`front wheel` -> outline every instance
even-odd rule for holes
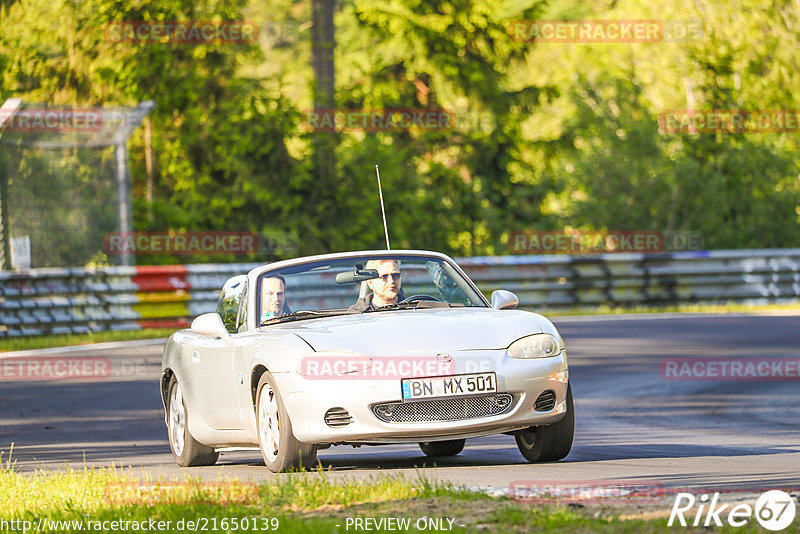
[[[188,430],[188,412],[182,394],[182,390],[174,374],[170,381],[168,392],[168,419],[169,441],[171,450],[176,463],[181,467],[204,466],[214,465],[218,459],[219,453],[212,448],[202,444],[195,440]]]
[[[419,443],[421,450],[429,457],[433,457],[454,456],[459,454],[463,449],[465,445],[465,439],[459,439],[461,440],[456,440],[433,442],[423,442]]]
[[[259,443],[266,466],[274,473],[311,466],[316,462],[317,448],[315,444],[307,444],[297,441],[293,434],[291,422],[274,380],[269,372],[265,372],[261,377],[258,386],[258,391],[256,403]]]
[[[541,462],[558,461],[567,456],[571,449],[574,433],[574,416],[573,399],[570,386],[568,386],[566,402],[567,406],[566,413],[562,419],[554,424],[529,428],[516,433],[516,441],[521,454],[530,462]]]

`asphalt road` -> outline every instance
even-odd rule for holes
[[[428,478],[451,481],[460,485],[501,488],[527,480],[575,482],[596,481],[656,484],[660,486],[718,490],[800,488],[800,380],[679,381],[663,377],[662,361],[671,358],[759,358],[800,360],[800,316],[637,316],[624,318],[555,318],[567,345],[576,411],[576,432],[572,453],[561,463],[527,464],[517,450],[513,436],[499,436],[469,440],[462,455],[433,466],[415,445],[352,448],[335,447],[319,452],[319,458],[334,476],[367,477],[382,473],[401,473],[415,479],[418,467]],[[11,443],[17,471],[114,464],[148,472],[150,476],[217,478],[221,474],[246,480],[270,479],[273,475],[264,467],[258,451],[225,452],[215,467],[183,469],[173,464],[157,386],[162,345],[137,343],[78,352],[55,349],[38,353],[42,356],[99,356],[109,358],[111,373],[106,379],[90,381],[41,381],[11,380],[7,371],[0,383],[0,450],[7,461]],[[0,355],[1,364],[10,356]]]

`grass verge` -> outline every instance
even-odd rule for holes
[[[800,303],[788,304],[772,304],[756,305],[736,303],[729,303],[725,304],[686,304],[666,306],[640,306],[628,307],[601,305],[594,307],[577,307],[565,309],[542,309],[532,310],[550,317],[584,315],[608,315],[631,314],[674,313],[716,313],[720,314],[737,313],[782,312],[800,312]]]
[[[85,334],[48,335],[43,336],[12,338],[0,340],[0,352],[36,349],[89,344],[104,342],[138,340],[145,339],[166,338],[176,331],[175,329],[147,329],[135,331],[107,331]]]
[[[113,532],[255,532],[326,533],[375,531],[396,532],[477,532],[485,533],[528,532],[618,532],[645,533],[670,531],[665,518],[621,520],[618,512],[601,511],[573,505],[523,503],[459,489],[449,484],[431,482],[420,476],[414,482],[400,476],[382,476],[365,480],[335,479],[322,470],[310,473],[289,473],[259,484],[227,479],[208,482],[192,479],[177,481],[139,479],[115,467],[79,471],[39,472],[29,475],[16,474],[10,461],[0,469],[0,532],[78,532],[82,531]],[[755,532],[751,525],[736,529],[737,533]]]

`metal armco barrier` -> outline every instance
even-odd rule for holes
[[[140,328],[137,322],[139,316],[133,309],[137,287],[132,280],[137,268],[131,267],[110,267],[98,270],[76,269],[43,269],[17,273],[0,273],[0,337],[15,336],[29,336],[45,334],[83,333],[104,330],[126,330]]]
[[[800,248],[759,250],[709,251],[660,254],[608,254],[581,257],[563,256],[507,256],[462,258],[457,261],[487,296],[495,289],[507,289],[519,295],[521,307],[529,309],[593,306],[603,304],[625,305],[706,302],[787,302],[800,300]],[[215,310],[220,288],[230,276],[246,273],[259,263],[124,267],[108,267],[95,269],[42,269],[16,273],[0,272],[0,337],[10,337],[111,330],[132,330],[158,327],[185,328],[194,316]]]
[[[737,301],[776,302],[800,299],[800,249],[767,249],[762,250],[705,251],[658,254],[606,254],[580,257],[564,256],[510,256],[465,258],[458,262],[486,294],[501,288],[515,292],[520,299],[520,307],[542,307],[555,308],[606,304],[623,305]]]
[[[94,269],[40,269],[16,273],[0,272],[0,338],[49,334],[83,333],[113,330],[136,330],[144,328],[181,328],[189,325],[192,317],[215,309],[219,291],[228,277],[248,271],[260,264],[224,264],[216,265],[109,267]]]

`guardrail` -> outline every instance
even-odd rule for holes
[[[456,260],[487,295],[500,288],[516,292],[523,308],[548,309],[606,304],[623,305],[704,302],[782,302],[800,300],[800,249],[770,249],[762,250],[707,251],[660,254],[605,254],[581,257],[563,256],[509,256],[464,258]],[[157,327],[179,328],[187,326],[193,317],[215,309],[221,287],[230,276],[246,273],[259,263],[123,267],[109,267],[94,269],[44,269],[0,273],[0,337],[10,337],[112,330],[132,330]]]
[[[751,301],[756,303],[789,301],[800,298],[800,249],[749,250],[681,252],[662,254],[606,254],[579,257],[565,256],[511,256],[467,258],[458,262],[485,293],[502,288],[517,293],[522,307],[568,307],[607,304],[624,305],[705,302]]]

